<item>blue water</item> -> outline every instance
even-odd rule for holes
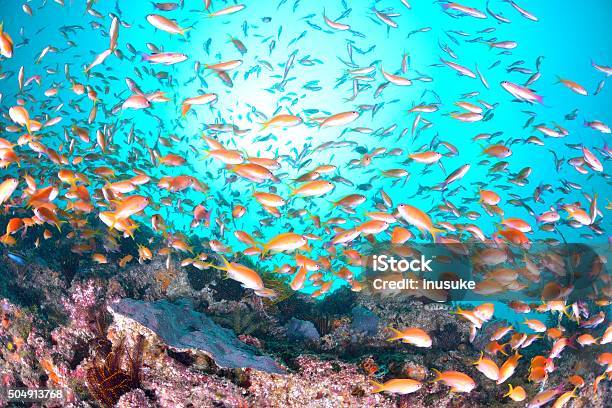
[[[106,165],[116,168],[118,179],[134,176],[133,167],[143,170],[153,177],[189,174],[209,185],[209,192],[168,193],[151,183],[138,190],[158,203],[169,196],[172,205],[152,205],[134,220],[147,225],[152,214],[160,213],[172,232],[189,234],[192,244],[216,238],[237,252],[247,248],[233,237],[234,229],[258,234],[263,242],[280,233],[292,230],[319,235],[324,239],[312,242],[312,258],[327,254],[325,244],[334,233],[328,228],[316,228],[310,218],[288,217],[289,209],[305,208],[325,220],[332,216],[349,218],[346,228],[363,221],[384,188],[395,204],[408,203],[428,213],[435,222],[476,223],[489,238],[498,228],[499,218],[487,215],[478,204],[478,190],[485,186],[500,193],[506,217],[521,217],[534,228],[530,240],[563,239],[558,233],[540,231],[534,218],[524,208],[506,203],[510,198],[522,198],[538,215],[554,206],[563,217],[558,227],[566,241],[607,243],[607,232],[597,235],[587,227],[573,228],[565,224],[566,214],[558,205],[578,202],[588,211],[589,202],[583,195],[599,192],[600,230],[607,231],[608,165],[601,151],[610,136],[584,126],[583,120],[612,123],[612,92],[608,83],[598,95],[592,95],[605,75],[591,67],[591,59],[601,65],[612,66],[612,45],[608,38],[612,4],[605,0],[584,2],[548,1],[518,3],[539,18],[538,23],[526,19],[505,1],[488,2],[491,10],[513,21],[509,24],[466,16],[454,18],[444,13],[439,3],[414,1],[410,10],[399,1],[330,1],[244,2],[247,8],[232,15],[209,18],[202,1],[185,1],[184,7],[168,12],[156,10],[150,2],[98,2],[91,7],[103,17],[88,14],[84,4],[67,0],[65,7],[51,1],[30,1],[33,17],[21,11],[22,2],[0,1],[5,30],[16,44],[13,59],[0,59],[3,116],[22,97],[32,118],[63,117],[61,123],[38,132],[47,146],[67,149],[64,131],[74,124],[89,129],[91,135],[105,126],[116,126],[112,152],[103,153],[98,160],[67,168],[84,172],[92,178],[91,193],[106,182],[90,173],[92,167]],[[334,192],[320,198],[294,198],[271,225],[262,225],[260,220],[270,218],[251,197],[252,190],[269,191],[272,185],[285,199],[295,185],[291,180],[323,163],[339,167],[335,174],[353,181],[353,188],[337,182]],[[275,171],[281,183],[259,185],[243,179],[227,182],[232,173],[203,153],[207,147],[201,136],[205,132],[225,145],[259,157],[283,157],[281,169]],[[544,97],[544,105],[517,103],[500,85],[501,80],[523,84],[531,75],[506,71],[516,60],[535,73],[536,58],[541,57],[541,78],[530,86]],[[143,110],[110,111],[131,94],[124,80],[129,77],[147,94],[161,89],[170,100]],[[375,157],[367,168],[348,164],[363,157],[353,146],[313,152],[313,148],[330,141],[350,141],[370,152],[377,148],[402,148],[402,155]],[[491,120],[465,124],[449,116],[458,101],[483,102],[494,106]],[[345,127],[319,129],[308,119],[356,109],[363,105],[377,105],[376,115],[364,110],[358,120]],[[437,141],[450,142],[460,150],[456,157],[442,157],[443,167],[404,162],[406,154],[430,149],[447,152]],[[566,161],[583,153],[566,145],[583,143],[604,163],[604,173],[579,174]],[[498,158],[481,165],[483,145],[512,141],[507,173],[488,174]],[[108,47],[111,15],[117,15],[124,24],[120,27],[118,47],[124,58],[111,55],[87,77],[82,70]],[[352,218],[329,205],[367,182],[372,188],[362,193],[369,198]],[[7,175],[30,172],[46,180],[41,185],[55,183],[58,167],[42,156],[32,168],[11,166],[2,172]],[[153,65],[141,60],[140,52],[150,54],[147,42],[166,52],[186,53],[188,60],[171,66]],[[363,82],[358,96],[350,102],[354,87],[347,74],[350,49],[355,67],[377,66],[374,82]],[[306,123],[292,128],[258,132],[264,120],[255,110],[269,118],[281,112],[299,115]],[[72,92],[65,74],[66,65],[73,81],[96,88],[99,97],[97,117],[92,124],[86,122],[93,102]],[[190,29],[183,37],[156,30],[145,19],[150,12],[163,15]],[[234,85],[230,88],[203,66],[233,59],[243,59],[242,65],[229,73]],[[215,92],[219,99],[213,106],[195,106],[184,119],[179,114],[183,99],[207,92]],[[411,134],[416,114],[407,112],[414,104],[440,103],[438,112],[421,114],[431,127]],[[169,167],[150,162],[147,148],[157,148],[161,154],[176,153],[187,159],[187,166]],[[438,185],[452,171],[465,164],[472,164],[466,176],[443,193],[420,188]],[[386,70],[414,80],[411,87],[388,85],[378,98],[373,93],[384,80],[378,67]],[[488,90],[478,78],[463,77],[447,66],[440,66],[440,57],[481,72],[490,86]],[[210,227],[190,228],[192,206],[202,203],[211,213]],[[210,132],[206,124],[223,123],[254,130],[245,136]],[[539,123],[552,128],[556,122],[570,132],[566,138],[548,138],[532,128]],[[463,211],[461,218],[450,218],[436,209],[443,196]],[[532,169],[528,184],[521,187],[507,182],[510,177],[527,166]],[[576,81],[588,90],[589,96],[577,95],[557,81],[557,76]],[[23,65],[26,79],[39,74],[42,85],[31,83],[19,92],[16,75]],[[332,20],[346,14],[339,22],[351,25],[351,31],[335,31],[324,25],[323,12]],[[281,253],[257,265],[269,271],[293,258]],[[518,47],[505,54],[486,45],[487,41],[517,41]],[[382,177],[379,171],[398,168],[410,171],[408,181]],[[389,28],[373,14],[372,7],[395,16],[396,28]],[[77,142],[77,154],[101,153],[94,143]],[[554,190],[543,193],[543,202],[533,203],[534,188],[549,183]],[[239,203],[248,208],[246,217],[232,221],[231,206]],[[288,58],[296,54],[284,87],[279,88]],[[181,138],[171,148],[158,144],[158,136]],[[229,40],[229,36],[240,39],[248,50],[243,56]],[[582,186],[566,194],[557,188],[567,181]],[[489,141],[473,141],[477,134],[503,132]],[[378,130],[372,136],[349,131],[356,126]],[[61,89],[57,96],[48,98],[42,92],[54,85]],[[523,144],[529,136],[538,136],[546,145]],[[33,63],[46,46],[56,47],[37,64]],[[557,172],[550,149],[565,160]],[[473,0],[467,4],[484,12],[487,2]],[[211,9],[216,11],[235,3],[214,1]],[[408,54],[408,72],[400,72],[402,56]],[[478,211],[480,219],[467,220],[466,211]],[[14,142],[20,134],[3,132],[1,136]],[[137,141],[128,144],[128,134],[133,126]],[[366,243],[361,237],[351,245],[358,250]],[[414,230],[417,242],[431,240]],[[166,71],[169,79],[157,79],[153,74]],[[394,125],[398,127],[382,138],[381,131]],[[563,117],[577,108],[575,121]],[[331,269],[339,269],[344,263],[338,258]],[[389,240],[385,232],[377,236],[378,241]],[[524,127],[531,114],[536,117],[530,126]],[[456,59],[442,49],[449,47]],[[338,279],[333,287],[346,284]]]

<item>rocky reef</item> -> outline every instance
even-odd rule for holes
[[[472,343],[468,322],[451,313],[448,306],[399,296],[383,297],[343,289],[319,301],[295,292],[278,300],[261,299],[217,272],[164,263],[160,258],[144,264],[133,263],[123,268],[95,265],[82,260],[65,260],[22,257],[19,263],[3,254],[0,266],[0,378],[5,388],[51,388],[63,390],[63,399],[38,401],[35,406],[54,407],[383,407],[511,407],[524,405],[503,397],[509,387],[486,379],[474,366],[487,337],[499,324],[486,324]],[[556,367],[547,380],[546,389],[564,384],[570,374],[579,374],[588,384],[566,405],[572,407],[605,407],[611,396],[610,381],[602,381],[596,393],[591,385],[601,369],[592,365],[596,357],[582,358],[587,351],[568,348],[555,362]],[[477,386],[469,393],[452,393],[446,385],[434,381],[434,370],[460,370],[475,379]],[[431,348],[420,348],[406,343],[388,341],[391,326],[397,328],[415,326],[427,331],[433,340]],[[373,393],[372,381],[383,382],[395,378],[409,378],[422,382],[421,390],[407,395]],[[521,385],[531,396],[540,391],[541,385],[527,381],[527,364],[522,364],[512,379],[513,386]],[[536,345],[521,351],[526,361],[539,353]],[[0,407],[9,405],[6,394],[1,394]],[[492,357],[500,366],[504,356]],[[11,403],[27,407],[29,403]]]

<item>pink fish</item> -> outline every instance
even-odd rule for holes
[[[543,104],[543,97],[537,94],[532,90],[528,88],[522,86],[508,81],[502,81],[500,84],[504,89],[516,98],[522,101],[528,102],[532,104],[536,102]]]

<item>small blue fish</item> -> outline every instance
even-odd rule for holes
[[[21,256],[11,252],[8,252],[8,257],[14,262],[20,265],[24,265],[26,264],[26,260],[22,257]]]

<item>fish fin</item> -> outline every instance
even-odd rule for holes
[[[113,219],[111,225],[109,227],[111,230],[114,229],[115,226],[117,221],[116,216],[117,215],[113,212],[110,212],[111,216],[112,214]],[[111,201],[113,201],[112,199]]]
[[[512,394],[513,390],[513,388],[512,384],[509,383],[508,386],[509,386],[509,390],[505,395],[504,393],[503,397],[506,397]]]
[[[371,384],[375,386],[376,388],[371,392],[376,393],[383,392],[384,388],[383,384],[373,380],[369,380]]]
[[[477,365],[482,361],[484,353],[483,352],[482,350],[479,358],[479,359],[473,363],[473,365]]]

